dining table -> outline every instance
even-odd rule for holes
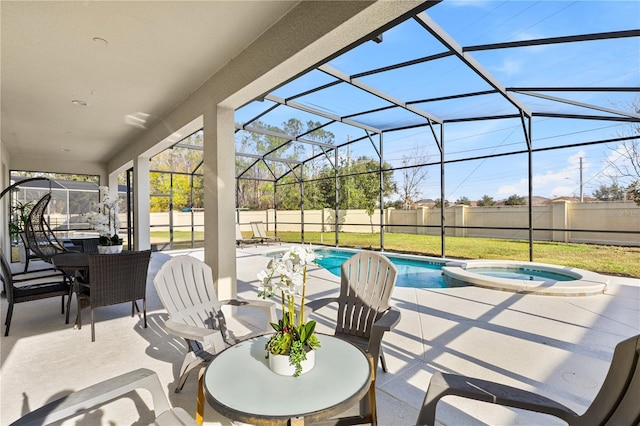
[[[280,375],[270,370],[265,346],[271,335],[264,335],[248,339],[226,349],[213,358],[201,378],[201,384],[208,402],[217,412],[230,419],[255,425],[305,425],[342,414],[365,398],[370,389],[373,393],[372,363],[369,356],[359,348],[349,342],[330,335],[317,334],[321,346],[316,349],[315,366],[309,371],[297,377]]]
[[[78,298],[79,285],[76,278],[81,277],[83,281],[88,282],[89,268],[89,254],[84,252],[66,251],[68,252],[62,252],[52,256],[51,260],[55,268],[62,271],[70,282],[70,288],[67,306],[67,310],[69,309],[73,293],[76,293],[76,297]],[[76,321],[76,327],[79,323],[80,306],[78,306]]]
[[[69,252],[64,252],[54,255],[51,259],[54,266],[66,274],[71,277],[75,276],[75,273],[78,272],[85,275],[89,268],[89,254],[84,252],[77,252],[67,251]]]

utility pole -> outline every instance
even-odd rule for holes
[[[579,193],[580,203],[583,203],[583,156],[578,159],[580,160],[579,165],[580,167],[579,172],[580,172],[579,177],[579,187],[580,191]]]

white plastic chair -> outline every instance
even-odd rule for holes
[[[81,415],[99,406],[119,398],[134,390],[145,389],[151,393],[155,418],[154,425],[163,426],[188,425],[197,425],[196,421],[183,409],[178,407],[172,407],[155,372],[142,368],[104,381],[72,393],[64,397],[49,403],[27,414],[9,426],[39,426],[52,424]]]
[[[247,338],[252,337],[255,333],[237,336],[227,328],[227,322],[222,311],[222,305],[257,309],[263,312],[266,317],[266,323],[264,330],[270,329],[269,322],[276,322],[275,303],[268,301],[235,299],[220,301],[217,296],[211,268],[203,262],[190,256],[177,256],[166,262],[160,269],[154,279],[154,285],[161,300],[170,317],[165,323],[165,328],[171,334],[185,339],[188,347],[179,375],[176,393],[181,390],[189,374],[192,370],[209,362],[215,355],[228,346]]]

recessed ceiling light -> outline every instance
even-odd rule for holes
[[[80,100],[71,100],[72,104],[80,106],[87,106],[88,104],[87,102]]]
[[[66,148],[61,148],[60,151],[63,152],[70,152],[70,150]]]
[[[103,45],[108,45],[109,43],[106,39],[99,37],[93,37],[93,39],[92,40],[97,43]]]

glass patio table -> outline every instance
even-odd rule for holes
[[[219,413],[231,419],[256,425],[293,424],[304,424],[328,418],[342,413],[359,402],[366,395],[371,383],[371,368],[368,356],[361,350],[350,343],[332,336],[318,335],[321,345],[316,351],[314,369],[297,377],[280,376],[269,369],[265,347],[270,335],[263,335],[242,342],[226,349],[211,361],[204,374],[203,381],[207,401]]]

